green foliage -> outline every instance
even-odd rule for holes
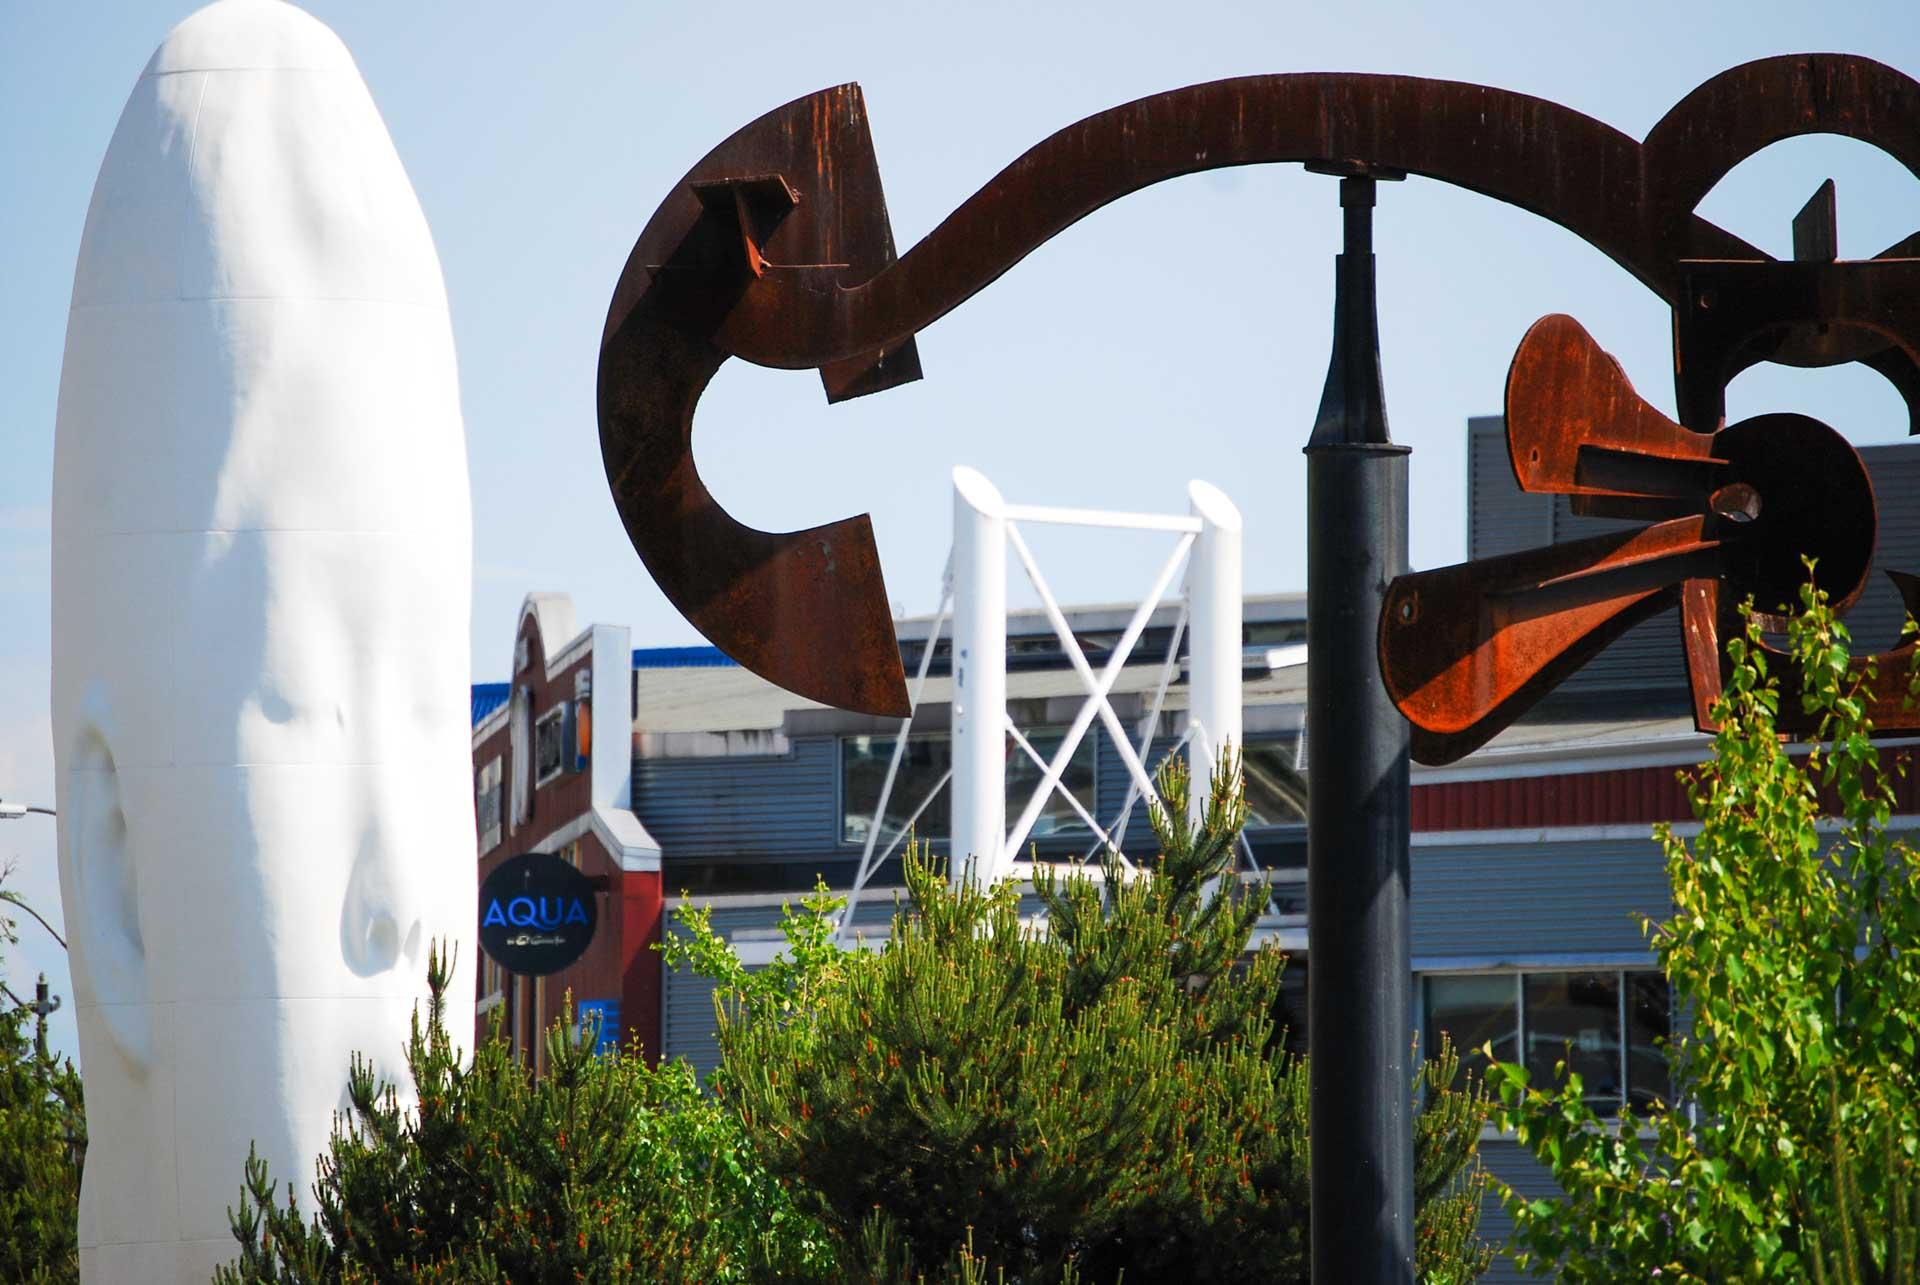
[[[711,929],[710,908],[684,905],[675,912],[687,935],[673,936],[658,946],[669,969],[685,968],[716,981],[717,991],[737,1008],[747,1008],[771,1021],[784,1022],[811,1010],[820,995],[869,957],[863,950],[843,951],[836,944],[836,916],[846,902],[831,893],[824,881],[817,881],[813,892],[801,899],[800,914],[784,901],[779,926],[786,945],[769,963],[752,971],[743,965],[725,940]]]
[[[1815,1285],[1915,1285],[1920,1282],[1920,1186],[1913,1163],[1899,1154],[1898,1115],[1879,1102],[1855,1100],[1854,1128],[1846,1127],[1837,1079],[1829,1075],[1829,1157],[1836,1201],[1823,1219],[1808,1253]],[[1859,1155],[1870,1152],[1882,1175],[1900,1175],[1889,1184],[1884,1211],[1861,1200]]]
[[[1308,1260],[1307,1066],[1284,1052],[1274,1022],[1284,957],[1272,949],[1246,954],[1266,890],[1244,888],[1229,874],[1244,813],[1237,762],[1224,762],[1199,824],[1190,823],[1185,767],[1175,757],[1160,770],[1159,859],[1135,875],[1110,854],[1099,873],[1038,874],[1035,888],[1048,913],[1045,931],[1021,923],[1017,885],[954,888],[915,846],[905,862],[910,896],[883,951],[844,958],[803,950],[779,973],[745,974],[699,914],[682,914],[693,940],[669,953],[730,981],[717,994],[723,1059],[714,1088],[738,1113],[765,1164],[831,1232],[845,1280],[1061,1282],[1306,1280]],[[1426,1281],[1473,1280],[1489,1257],[1474,1235],[1483,1180],[1472,1157],[1487,1105],[1477,1091],[1453,1089],[1458,1062],[1448,1055],[1427,1068],[1419,1128],[1420,1268]],[[782,919],[789,942],[800,948],[828,940],[831,898]]]
[[[262,1161],[250,1156],[239,1208],[229,1211],[241,1258],[215,1276],[224,1285],[421,1282],[534,1285],[550,1282],[752,1282],[825,1280],[820,1239],[755,1165],[733,1118],[701,1093],[684,1063],[650,1069],[637,1050],[595,1055],[596,1031],[574,1038],[570,1012],[547,1034],[548,1072],[536,1082],[500,1036],[499,1025],[465,1067],[444,1026],[449,969],[436,952],[429,969],[431,999],[426,1024],[416,1017],[407,1056],[417,1102],[407,1105],[356,1056],[348,1080],[353,1117],[339,1121],[315,1187],[317,1212],[311,1223],[302,1218],[290,1184],[283,1206]]]
[[[1689,793],[1702,830],[1690,843],[1661,826],[1675,913],[1646,927],[1687,1022],[1667,1044],[1678,1105],[1657,1104],[1646,1118],[1602,1122],[1583,1104],[1577,1075],[1558,1087],[1533,1085],[1519,1065],[1494,1068],[1501,1104],[1494,1117],[1551,1167],[1568,1199],[1527,1201],[1507,1192],[1522,1264],[1569,1281],[1913,1280],[1914,1200],[1920,1177],[1920,1086],[1920,887],[1913,848],[1888,834],[1894,782],[1869,737],[1865,692],[1878,675],[1849,676],[1847,634],[1824,595],[1809,585],[1787,630],[1789,651],[1805,676],[1797,697],[1818,725],[1811,752],[1798,762],[1775,732],[1781,695],[1760,645],[1762,620],[1749,613],[1745,637],[1730,640],[1731,679],[1718,705],[1714,758],[1692,774]]]
[[[68,1059],[41,1056],[33,1043],[33,1012],[0,996],[0,1280],[37,1285],[59,1285],[78,1281],[78,1201],[85,1130],[80,1077]],[[0,947],[16,942],[13,922],[0,914]],[[19,904],[14,894],[0,888],[0,902]]]

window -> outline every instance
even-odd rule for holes
[[[564,703],[553,708],[539,718],[534,728],[534,769],[536,785],[542,785],[561,774],[570,762],[566,733],[566,718],[567,708]]]
[[[482,767],[476,778],[476,812],[480,854],[484,853],[500,843],[502,824],[502,761],[497,755]]]
[[[532,794],[531,693],[527,687],[516,685],[511,697],[510,734],[512,767],[510,827],[516,829],[529,821]]]
[[[892,838],[931,794],[913,827],[920,840],[945,839],[950,833],[950,787],[940,783],[952,767],[952,744],[947,733],[909,735],[883,820],[882,841]],[[854,736],[841,740],[842,842],[864,843],[876,812],[896,738],[889,736]],[[1044,772],[1008,737],[1006,768],[1008,824],[1012,824],[1040,781]],[[1063,771],[1061,784],[1090,814],[1095,810],[1094,743],[1091,734],[1083,737]],[[1049,796],[1036,819],[1030,838],[1090,833],[1075,809],[1056,791]],[[1061,731],[1026,732],[1036,752],[1049,760],[1062,742]]]
[[[1664,975],[1650,971],[1599,970],[1427,976],[1425,980],[1425,1031],[1429,1048],[1436,1047],[1443,1032],[1451,1038],[1466,1070],[1483,1074],[1487,1063],[1479,1050],[1490,1042],[1497,1059],[1524,1063],[1536,1084],[1556,1084],[1555,1068],[1560,1062],[1582,1077],[1587,1103],[1601,1113],[1617,1113],[1624,1097],[1637,1113],[1670,1093],[1665,1053],[1658,1043],[1671,1034],[1670,996]]]
[[[1250,827],[1305,824],[1307,817],[1307,782],[1296,769],[1294,750],[1290,744],[1271,742],[1246,744],[1242,753],[1242,772]]]
[[[1010,828],[1028,805],[1030,799],[1044,778],[1045,769],[1008,737],[1006,770],[1007,824]],[[1062,771],[1061,786],[1091,815],[1096,805],[1094,746],[1093,733],[1084,734]],[[1048,794],[1029,833],[1028,841],[1059,835],[1091,835],[1091,831],[1070,802],[1056,789]],[[1064,740],[1062,732],[1056,731],[1024,732],[1038,756],[1050,763]]]

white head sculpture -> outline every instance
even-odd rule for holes
[[[100,170],[80,249],[59,399],[54,496],[53,700],[62,874],[91,1137],[81,1204],[82,1275],[90,1282],[200,1282],[237,1251],[226,1225],[250,1143],[305,1194],[344,1095],[349,1052],[359,1049],[395,1078],[433,938],[461,944],[455,999],[471,994],[475,864],[469,740],[470,503],[450,323],[439,265],[419,205],[353,60],[330,30],[283,0],[219,0],[169,34],[133,90]]]

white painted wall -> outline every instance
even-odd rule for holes
[[[349,1051],[364,1050],[387,1077],[402,1077],[401,1053],[432,938],[461,943],[455,997],[472,993],[475,864],[467,723],[471,518],[451,330],[439,264],[420,207],[352,58],[331,31],[283,0],[219,0],[172,31],[137,82],[102,163],[79,253],[59,400],[53,510],[53,712],[62,870],[91,1136],[81,1207],[82,1275],[90,1282],[200,1282],[235,1249],[226,1225],[250,1142],[305,1194],[344,1094]]]

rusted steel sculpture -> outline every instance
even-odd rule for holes
[[[1393,584],[1381,619],[1380,658],[1390,693],[1414,726],[1413,756],[1430,763],[1447,763],[1477,748],[1633,624],[1678,604],[1697,724],[1708,730],[1726,663],[1723,642],[1740,628],[1738,606],[1750,597],[1767,626],[1782,630],[1806,575],[1802,557],[1816,558],[1820,580],[1843,611],[1864,590],[1876,541],[1876,497],[1858,453],[1833,429],[1804,415],[1762,415],[1724,428],[1724,388],[1731,376],[1761,360],[1811,367],[1860,360],[1886,373],[1907,400],[1911,427],[1920,428],[1915,340],[1920,339],[1920,263],[1911,238],[1871,262],[1834,261],[1834,196],[1829,181],[1794,221],[1796,260],[1683,260],[1674,331],[1678,405],[1690,427],[1667,419],[1637,397],[1616,363],[1570,317],[1548,317],[1529,330],[1510,367],[1505,400],[1510,459],[1522,491],[1567,495],[1574,513],[1649,520],[1641,529],[1404,576]],[[1888,677],[1873,694],[1871,714],[1881,732],[1920,727],[1920,712],[1906,707],[1902,674],[1916,647],[1910,641],[1888,653],[1855,659],[1855,671],[1875,662]],[[1786,699],[1778,721],[1786,732],[1809,731],[1796,700]],[[1890,571],[1910,611],[1920,609],[1920,580]],[[1788,659],[1774,652],[1775,669],[1790,689],[1796,680]]]
[[[1789,611],[1806,576],[1802,556],[1817,557],[1821,579],[1844,610],[1865,586],[1874,545],[1876,500],[1864,466],[1852,446],[1827,425],[1798,414],[1763,415],[1705,434],[1671,422],[1640,400],[1618,367],[1571,318],[1554,315],[1534,324],[1517,353],[1509,375],[1506,404],[1510,457],[1523,491],[1570,495],[1575,513],[1650,519],[1646,527],[1399,577],[1390,588],[1380,622],[1381,668],[1390,693],[1414,726],[1414,755],[1426,762],[1447,762],[1473,750],[1633,624],[1682,603],[1686,650],[1701,721],[1720,687],[1723,639],[1732,605],[1750,596],[1764,614]],[[1785,702],[1783,724],[1794,718],[1792,702]]]
[[[1858,592],[1838,574],[1869,562],[1875,524],[1850,452],[1797,416],[1721,429],[1726,382],[1758,360],[1813,366],[1860,360],[1885,374],[1920,412],[1920,236],[1865,262],[1834,262],[1830,192],[1797,220],[1795,261],[1779,262],[1695,214],[1697,203],[1738,161],[1783,138],[1825,132],[1866,140],[1920,173],[1920,84],[1864,57],[1809,55],[1765,59],[1723,72],[1682,99],[1641,141],[1553,102],[1473,84],[1352,74],[1249,77],[1194,86],[1115,107],[1057,132],[1010,165],[897,261],[859,87],[845,84],[792,102],[742,129],[698,162],[648,222],[620,277],[603,335],[598,397],[603,455],[612,491],[634,546],[671,600],[715,644],[773,682],[829,704],[890,716],[905,713],[905,688],[870,524],[863,516],[792,534],[763,533],[735,522],[702,486],[690,453],[694,410],[704,386],[729,356],[772,367],[819,370],[830,401],[881,391],[921,376],[914,336],[1079,218],[1128,193],[1180,174],[1262,162],[1352,162],[1449,181],[1553,219],[1608,254],[1674,308],[1679,426],[1657,423],[1601,358],[1557,321],[1536,329],[1517,358],[1508,393],[1528,442],[1552,467],[1522,467],[1522,485],[1573,494],[1577,511],[1642,514],[1695,527],[1653,526],[1637,537],[1409,577],[1382,632],[1382,670],[1416,730],[1415,756],[1441,762],[1478,746],[1633,622],[1681,599],[1698,703],[1711,700],[1728,614],[1739,597],[1797,583],[1797,555],[1783,568],[1767,533],[1788,534],[1776,469],[1810,477],[1801,442],[1840,471],[1791,504],[1832,588]],[[1716,510],[1736,484],[1753,490],[1754,514]],[[1714,453],[1741,444],[1743,465]]]
[[[1871,561],[1876,523],[1873,491],[1856,452],[1834,431],[1802,415],[1771,415],[1724,426],[1725,384],[1756,361],[1812,366],[1863,361],[1899,387],[1920,429],[1920,235],[1867,262],[1836,262],[1830,185],[1795,221],[1795,260],[1780,263],[1694,213],[1701,198],[1739,161],[1778,140],[1816,132],[1877,144],[1920,175],[1920,83],[1862,57],[1807,55],[1762,60],[1720,74],[1684,98],[1641,141],[1546,100],[1470,84],[1366,75],[1278,75],[1202,84],[1115,107],[1051,135],[1003,171],[897,259],[860,91],[850,84],[798,99],[743,128],[698,162],[649,220],[620,277],[602,339],[597,408],[608,481],[634,546],[669,597],[715,644],[770,681],[828,704],[894,717],[907,713],[905,685],[870,524],[864,516],[782,535],[736,523],[703,487],[691,455],[694,408],[726,359],[819,372],[830,401],[877,392],[921,377],[914,336],[1092,210],[1161,180],[1227,166],[1295,161],[1341,176],[1347,231],[1334,362],[1313,443],[1324,477],[1309,543],[1309,585],[1339,583],[1313,612],[1378,635],[1379,668],[1315,661],[1309,706],[1366,724],[1340,769],[1317,772],[1309,845],[1316,1281],[1411,1281],[1411,1130],[1404,1115],[1407,987],[1406,715],[1415,757],[1446,762],[1480,745],[1633,623],[1679,603],[1699,717],[1721,684],[1720,645],[1743,598],[1778,614],[1801,583],[1803,553],[1819,557],[1822,580],[1845,603],[1857,598]],[[1607,254],[1673,307],[1679,423],[1653,412],[1575,321],[1549,316],[1525,336],[1507,385],[1510,447],[1523,489],[1569,495],[1575,511],[1645,520],[1640,530],[1408,576],[1380,585],[1404,564],[1405,460],[1333,486],[1340,451],[1389,455],[1374,339],[1370,208],[1375,180],[1408,173],[1451,182],[1554,220]],[[1315,577],[1357,550],[1378,574]],[[1883,728],[1916,722],[1889,700],[1875,710]]]

